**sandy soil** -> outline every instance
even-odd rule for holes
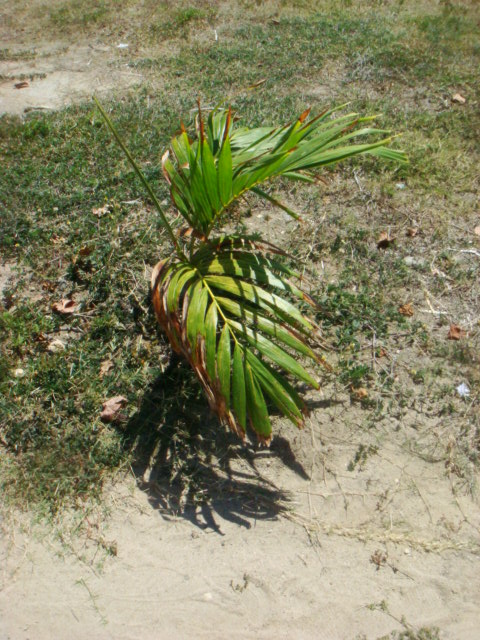
[[[139,470],[137,479],[124,479],[106,492],[107,513],[89,512],[80,535],[72,534],[75,523],[58,522],[53,528],[29,525],[27,520],[4,520],[5,536],[1,545],[0,638],[20,640],[58,637],[106,639],[190,637],[207,638],[316,638],[352,640],[362,634],[371,639],[404,627],[439,626],[445,639],[478,639],[480,584],[477,559],[480,552],[480,503],[458,487],[454,493],[443,462],[433,462],[412,454],[407,447],[411,433],[401,424],[380,423],[374,438],[354,426],[355,410],[344,397],[317,408],[307,429],[293,438],[289,427],[275,439],[272,451],[236,451],[228,474],[214,466],[217,488],[210,505],[175,513],[164,505],[165,488],[157,485],[154,468]],[[379,451],[354,470],[350,466],[359,444],[371,442]]]
[[[31,111],[58,109],[71,103],[89,99],[93,94],[100,95],[124,90],[142,81],[143,76],[135,70],[129,69],[122,59],[123,50],[112,45],[92,44],[79,44],[69,45],[63,41],[47,45],[40,44],[32,49],[32,59],[8,60],[0,61],[0,114],[7,113],[22,115]],[[26,81],[26,86],[21,86]]]

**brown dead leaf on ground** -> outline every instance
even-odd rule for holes
[[[256,88],[262,85],[266,82],[266,78],[262,78],[248,87],[250,89]]]
[[[51,292],[55,291],[55,290],[57,287],[58,286],[56,282],[47,281],[43,281],[41,286],[44,291]]]
[[[358,388],[353,388],[352,391],[352,395],[355,399],[360,401],[365,399],[368,398],[368,393],[367,389],[366,389],[362,387]]]
[[[128,402],[126,398],[122,396],[116,396],[105,401],[102,406],[102,411],[100,417],[103,422],[109,423],[121,418],[123,417],[120,413],[122,409]]]
[[[466,99],[459,93],[457,93],[452,96],[452,102],[454,102],[460,104],[464,104],[466,103]]]
[[[388,248],[395,240],[395,238],[389,234],[389,232],[381,232],[378,238],[377,243],[377,248],[382,249]]]
[[[452,340],[459,340],[464,337],[466,336],[466,331],[458,325],[454,324],[451,324],[449,328],[447,339]]]
[[[107,359],[102,362],[100,366],[99,374],[101,378],[105,377],[114,367],[114,364],[111,360]]]
[[[74,313],[77,308],[77,304],[71,299],[64,299],[59,302],[54,303],[52,306],[52,310],[57,313],[65,315],[69,315]]]
[[[15,83],[14,86],[17,89],[21,89],[29,87],[29,82],[27,81],[20,81],[22,82]]]
[[[408,317],[414,316],[414,312],[413,308],[412,303],[407,303],[403,305],[402,305],[398,308],[398,312],[402,315]]]
[[[413,227],[409,227],[406,231],[406,235],[409,237],[415,237],[418,233],[418,228]]]

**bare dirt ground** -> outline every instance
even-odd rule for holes
[[[136,470],[106,490],[104,506],[92,508],[85,520],[74,514],[47,526],[33,522],[28,516],[9,512],[0,521],[0,639],[10,640],[85,639],[231,638],[374,639],[397,630],[439,627],[444,640],[477,640],[480,627],[480,501],[467,484],[447,474],[445,458],[435,456],[435,443],[448,437],[448,418],[410,406],[404,419],[382,417],[373,430],[359,430],[359,404],[352,404],[349,394],[326,387],[304,431],[297,434],[282,424],[273,450],[236,450],[227,466],[212,462],[217,486],[210,506],[202,505],[178,514],[164,502],[164,488],[156,484],[155,469]],[[33,43],[34,55],[0,61],[0,113],[24,114],[30,110],[57,109],[95,93],[120,93],[143,81],[143,75],[123,64],[121,42],[61,42]],[[11,51],[26,51],[30,44],[16,40],[2,44]],[[410,354],[407,349],[395,356],[398,366],[408,366]],[[2,281],[14,276],[12,269],[4,267]],[[20,81],[29,83],[23,88],[15,88]],[[427,314],[424,322],[435,322]]]
[[[113,45],[81,44],[69,45],[66,41],[46,44],[39,44],[32,49],[32,59],[8,60],[0,62],[0,102],[0,114],[9,113],[20,115],[33,111],[47,111],[61,108],[75,101],[79,102],[90,98],[92,94],[102,95],[116,91],[120,92],[142,81],[142,74],[127,68],[117,68],[121,62],[122,51]]]
[[[196,637],[271,638],[376,638],[398,628],[441,627],[443,638],[478,638],[480,508],[468,495],[454,495],[443,462],[422,459],[407,449],[408,435],[400,424],[380,424],[375,437],[380,452],[366,461],[352,474],[347,470],[366,434],[359,434],[347,399],[340,397],[315,411],[309,428],[294,439],[291,447],[282,437],[274,450],[233,458],[229,475],[218,471],[218,490],[211,507],[201,507],[176,517],[164,508],[164,488],[156,487],[154,469],[144,473],[144,480],[120,482],[106,493],[108,513],[91,513],[83,536],[65,536],[66,526],[61,521],[53,531],[14,521],[2,523],[9,531],[2,544],[1,637],[14,639],[64,637],[109,639],[190,637],[194,628]]]

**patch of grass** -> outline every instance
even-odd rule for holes
[[[212,7],[203,7],[187,6],[189,7],[175,9],[165,16],[165,14],[161,16],[161,20],[153,21],[149,27],[149,35],[154,40],[159,37],[178,38],[179,36],[183,37],[187,36],[191,27],[198,24],[211,22],[216,16],[216,10]]]
[[[34,50],[22,50],[14,52],[10,50],[5,48],[6,49],[0,49],[0,61],[30,60],[36,57],[36,53]]]
[[[48,9],[48,18],[52,26],[56,28],[67,29],[96,25],[101,21],[105,20],[110,9],[110,4],[104,0],[67,0],[62,4]]]
[[[378,639],[379,640],[441,640],[440,631],[437,627],[423,627],[417,630],[409,629],[401,631],[395,631],[388,635]]]

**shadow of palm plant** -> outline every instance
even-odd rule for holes
[[[211,529],[221,534],[220,519],[248,528],[258,519],[274,519],[289,509],[290,496],[265,477],[258,468],[262,458],[278,458],[293,471],[305,478],[309,478],[302,466],[296,459],[286,439],[276,435],[270,449],[260,448],[258,444],[241,443],[232,432],[218,429],[216,418],[205,406],[201,388],[191,370],[183,364],[177,355],[173,354],[169,366],[146,390],[139,410],[129,421],[125,429],[125,446],[133,455],[132,468],[139,486],[147,495],[151,505],[166,518],[183,517],[202,529]]]

